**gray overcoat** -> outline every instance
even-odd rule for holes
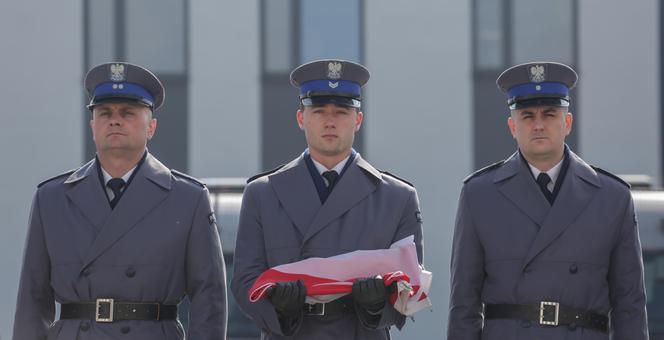
[[[195,180],[170,170],[149,153],[116,206],[112,211],[99,179],[94,159],[77,170],[42,183],[35,194],[32,207],[16,308],[13,340],[63,339],[67,340],[140,339],[183,339],[185,335],[178,320],[150,321],[118,321],[111,323],[98,323],[93,320],[68,319],[55,321],[55,301],[62,303],[88,302],[100,298],[112,298],[117,301],[177,304],[186,294],[191,301],[189,329],[186,339],[225,339],[226,319],[226,300],[225,271],[219,238],[206,188]]]
[[[320,200],[313,181],[302,156],[270,174],[261,177],[249,183],[243,197],[234,264],[234,273],[231,285],[233,293],[243,311],[251,317],[262,331],[262,339],[314,339],[318,340],[361,339],[389,339],[389,327],[393,325],[402,326],[406,319],[389,305],[385,308],[377,329],[368,329],[355,313],[335,316],[303,316],[296,332],[292,337],[283,336],[275,310],[269,301],[249,302],[248,291],[257,277],[268,268],[312,257],[327,257],[358,250],[387,249],[393,242],[414,234],[420,262],[422,258],[422,232],[419,205],[416,189],[395,177],[378,171],[363,159],[358,154],[336,185],[323,205]]]
[[[550,205],[535,182],[528,166],[518,151],[504,162],[480,171],[466,180],[460,197],[453,243],[451,267],[451,292],[448,340],[529,340],[533,339],[606,340],[610,336],[595,330],[565,326],[551,327],[528,321],[509,319],[482,320],[482,304],[537,304],[541,301],[554,301],[564,305],[606,315],[610,313],[612,340],[647,340],[647,330],[642,255],[632,200],[628,186],[604,171],[597,171],[569,150],[569,166],[554,204]]]

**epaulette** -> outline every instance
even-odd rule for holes
[[[273,173],[277,171],[286,165],[287,164],[282,164],[271,170],[260,173],[253,176],[248,179],[247,179],[246,183],[248,184],[253,181],[259,178]]]
[[[590,165],[594,170],[605,175],[614,179],[623,184],[629,188],[631,188],[631,185],[618,176],[607,171],[603,169],[593,165]]]
[[[391,173],[387,171],[377,169],[379,172],[385,174],[398,180],[414,188],[416,187],[410,182]]]
[[[490,170],[494,169],[504,164],[505,160],[501,160],[478,170],[472,173],[463,179],[463,183],[466,183],[471,179]]]
[[[183,178],[191,181],[203,187],[205,187],[205,184],[199,180],[189,175],[178,171],[174,169],[172,169],[170,170],[172,174]]]
[[[48,182],[66,176],[68,176],[75,172],[78,169],[73,169],[55,176],[45,180],[41,182],[37,185],[37,188],[39,188]]]

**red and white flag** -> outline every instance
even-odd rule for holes
[[[278,282],[302,280],[307,288],[306,303],[326,303],[337,299],[352,292],[352,283],[357,279],[381,275],[386,286],[396,282],[397,289],[390,295],[390,301],[396,310],[404,315],[409,316],[420,310],[431,307],[431,303],[428,297],[432,276],[431,272],[426,271],[419,265],[413,235],[393,243],[389,249],[367,250],[360,250],[326,258],[312,258],[271,268],[261,274],[254,283],[249,292],[250,301],[255,302],[265,297],[267,290]]]

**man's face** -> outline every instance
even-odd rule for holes
[[[325,156],[336,156],[348,152],[352,147],[354,139],[354,134],[359,130],[364,115],[355,108],[333,105],[335,104],[327,104],[318,106],[305,106],[303,111],[297,111],[297,121],[299,126],[304,132],[309,148],[313,151]]]
[[[143,105],[128,103],[106,103],[98,105],[93,108],[90,124],[97,151],[99,153],[109,152],[132,153],[139,152],[145,149],[147,142],[154,135],[156,128],[156,119],[152,118],[151,110]]]
[[[521,109],[516,109],[511,112],[511,116],[508,120],[508,125],[513,136],[516,140],[521,152],[528,158],[543,160],[552,160],[560,155],[564,147],[564,141],[566,136],[571,132],[572,122],[572,114],[568,112],[566,107],[546,106],[534,106]]]

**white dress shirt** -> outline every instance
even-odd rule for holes
[[[560,171],[564,158],[564,156],[554,167],[549,170],[545,172],[551,179],[551,180],[547,185],[547,189],[551,192],[555,191],[554,190],[556,181],[559,175]],[[541,171],[529,163],[528,164],[533,175],[536,180],[537,178],[542,171]]]
[[[325,166],[318,162],[312,157],[311,158],[318,172],[321,176],[322,178],[322,174],[327,171],[336,171],[338,175],[341,175],[341,171],[342,171],[346,163],[350,157],[350,153],[346,158],[341,161],[331,169],[327,169]],[[326,186],[330,186],[327,180],[324,176],[323,178],[324,182],[325,182]]]
[[[102,167],[101,167],[104,183],[104,187],[108,196],[109,200],[112,201],[115,197],[112,190],[108,187],[108,181],[110,181],[113,177]],[[125,186],[120,190],[123,191],[125,189],[129,179],[133,173],[136,169],[136,165],[133,168],[126,173],[121,177],[125,182]]]

